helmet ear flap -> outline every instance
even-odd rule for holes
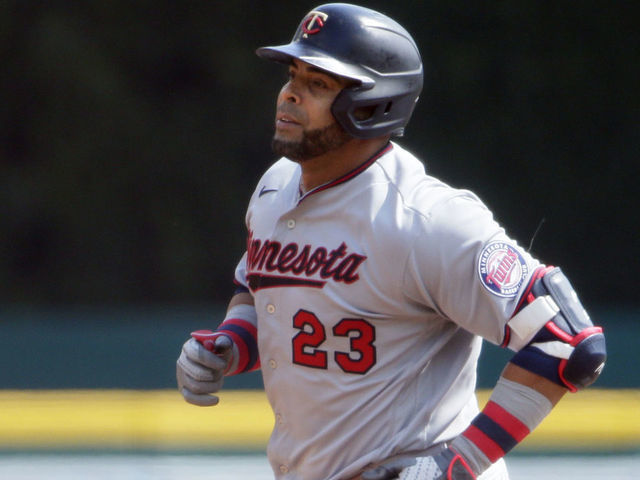
[[[404,134],[404,128],[408,122],[412,111],[415,106],[416,100],[413,95],[398,95],[378,96],[383,89],[379,89],[375,92],[354,88],[347,87],[340,92],[334,101],[331,108],[332,113],[337,122],[352,136],[365,139],[385,135],[400,137]]]

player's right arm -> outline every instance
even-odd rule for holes
[[[192,337],[183,346],[181,354],[177,362],[177,381],[179,390],[188,403],[201,406],[214,406],[220,401],[215,394],[221,389],[224,377],[260,369],[260,363],[257,342],[257,316],[253,297],[249,291],[247,277],[247,253],[246,251],[235,268],[234,279],[237,288],[228,305],[226,316],[223,321],[215,331],[201,330],[192,333]],[[260,196],[260,192],[266,183],[272,189],[282,189],[282,179],[290,178],[290,173],[283,175],[277,172],[283,168],[290,168],[290,161],[280,161],[270,168],[258,184],[251,198],[245,219],[247,229],[251,233],[251,219],[252,205]],[[263,179],[269,175],[268,181]]]
[[[215,394],[222,388],[224,376],[233,375],[258,369],[260,365],[257,346],[256,314],[252,296],[248,292],[242,291],[232,297],[224,320],[215,331],[202,330],[192,333],[192,337],[183,345],[181,354],[178,359],[176,372],[178,387],[185,400],[189,403],[200,406],[211,406],[219,403],[219,399]]]

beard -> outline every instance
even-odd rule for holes
[[[276,154],[288,158],[297,162],[303,162],[336,149],[347,143],[352,138],[337,122],[330,125],[319,129],[303,131],[303,138],[299,141],[290,141],[280,140],[274,137],[271,143],[272,150]]]

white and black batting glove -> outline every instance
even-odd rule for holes
[[[225,373],[231,362],[233,342],[227,335],[219,335],[213,341],[213,345],[207,345],[211,348],[211,352],[193,337],[183,344],[181,353],[177,361],[176,377],[179,391],[188,403],[200,406],[211,406],[219,404],[219,398],[212,394],[218,392],[222,387]]]
[[[471,469],[463,458],[457,453],[450,449],[446,449],[436,455],[393,460],[370,470],[365,471],[361,476],[362,480],[391,480],[395,479],[402,480],[475,480],[476,478]]]

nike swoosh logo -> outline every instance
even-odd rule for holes
[[[277,189],[267,189],[266,186],[263,186],[259,193],[259,197],[263,196],[265,194],[273,192],[277,192]]]

